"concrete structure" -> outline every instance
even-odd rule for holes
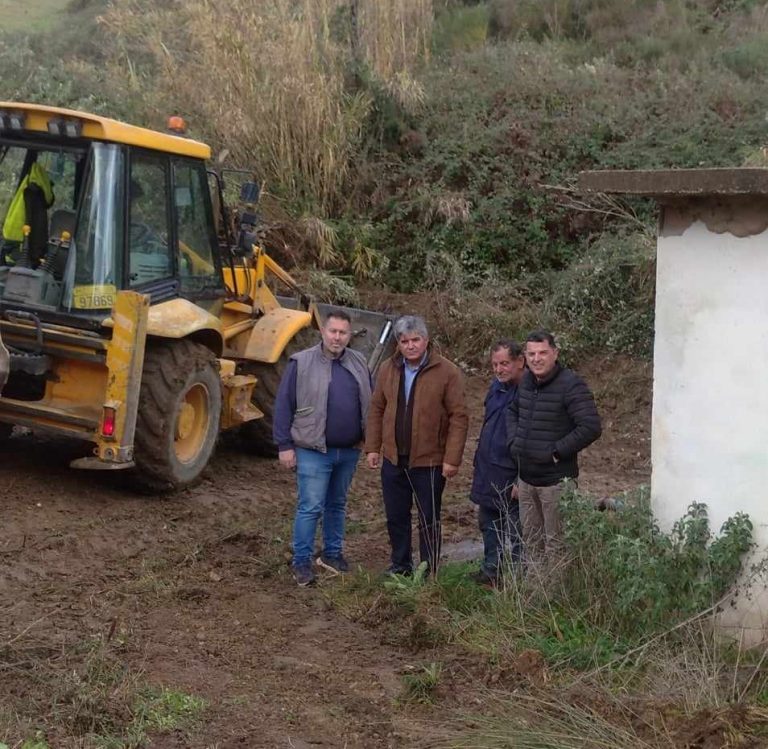
[[[657,257],[656,317],[652,433],[652,499],[656,516],[666,530],[683,515],[692,501],[707,503],[712,530],[717,532],[725,520],[739,510],[748,513],[753,523],[758,556],[763,559],[768,548],[768,169],[718,169],[587,173],[580,175],[581,190],[653,197],[660,205]],[[748,596],[737,596],[736,606],[722,613],[720,622],[751,645],[768,638],[768,591],[761,585]]]

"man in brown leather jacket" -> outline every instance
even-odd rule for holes
[[[391,551],[391,565],[388,571],[395,574],[410,574],[413,569],[411,546],[411,508],[415,497],[418,516],[420,557],[432,572],[437,570],[441,545],[440,516],[442,495],[446,480],[456,475],[461,462],[467,434],[468,422],[462,375],[458,367],[431,349],[425,321],[418,316],[404,316],[395,321],[394,332],[399,351],[383,364],[378,375],[370,406],[366,428],[365,450],[369,469],[381,468],[382,489]]]

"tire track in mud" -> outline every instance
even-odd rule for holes
[[[108,639],[128,667],[147,683],[170,686],[206,698],[205,724],[193,733],[195,746],[242,747],[312,746],[385,747],[398,745],[392,707],[400,685],[398,673],[408,660],[400,651],[380,645],[375,634],[335,613],[318,590],[298,590],[290,577],[286,553],[293,501],[293,478],[278,472],[275,463],[223,450],[214,461],[203,484],[177,497],[161,499],[134,496],[111,477],[76,473],[67,469],[73,446],[24,436],[11,439],[0,473],[3,486],[0,592],[2,642],[18,637],[17,646],[37,644],[46,653]],[[12,710],[27,701],[45,708],[45,696],[20,677]],[[66,730],[53,728],[52,746],[70,746]],[[161,737],[152,745],[173,747],[174,738]],[[30,715],[42,723],[46,715]]]

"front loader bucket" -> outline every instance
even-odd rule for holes
[[[375,375],[381,363],[394,352],[395,344],[392,327],[395,318],[387,314],[355,308],[322,303],[317,305],[321,316],[323,320],[332,309],[342,309],[349,314],[352,320],[352,327],[353,333],[350,347],[362,353],[366,357],[370,371]],[[278,297],[280,304],[285,307],[296,309],[298,304],[296,299],[288,297]]]

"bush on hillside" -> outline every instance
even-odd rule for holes
[[[434,48],[438,54],[478,48],[484,45],[488,37],[490,16],[488,7],[486,3],[451,4],[437,15],[433,38]]]
[[[616,235],[607,234],[558,274],[553,274],[542,285],[549,290],[543,301],[544,318],[559,331],[563,346],[576,354],[588,351],[619,352],[650,357],[654,327],[655,293],[655,238],[647,234]]]
[[[720,2],[714,7],[709,0],[490,0],[491,28],[493,34],[500,38],[516,38],[526,35],[539,41],[543,39],[593,41],[603,45],[614,45],[622,41],[637,40],[651,36],[670,37],[678,35],[684,30],[699,33],[713,30],[719,18],[730,19],[729,13],[723,13]]]

